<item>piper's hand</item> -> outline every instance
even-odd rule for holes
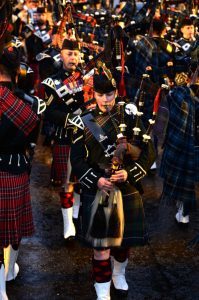
[[[103,177],[99,178],[97,185],[99,189],[105,191],[105,192],[109,191],[113,188],[113,184],[106,178]]]
[[[142,151],[138,146],[132,145],[129,143],[127,145],[127,154],[130,154],[132,159],[135,161],[139,159],[141,152]]]
[[[123,170],[119,170],[114,173],[110,178],[110,181],[113,183],[121,183],[126,181],[128,176],[128,172],[127,174],[126,170],[122,169]]]

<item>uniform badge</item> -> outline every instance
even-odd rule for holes
[[[99,137],[99,142],[102,142],[108,138],[107,136],[100,134]]]
[[[116,148],[116,144],[112,144],[114,145],[108,145],[107,149],[105,151],[104,149],[105,157],[109,157],[113,156]]]

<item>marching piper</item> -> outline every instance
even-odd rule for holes
[[[8,299],[6,294],[5,281],[10,281],[16,278],[20,268],[16,262],[20,243],[22,238],[33,234],[34,230],[30,198],[29,182],[30,166],[29,160],[26,154],[26,149],[31,140],[31,136],[40,119],[39,116],[44,110],[46,106],[44,101],[35,97],[30,97],[28,104],[14,95],[14,84],[18,73],[20,60],[17,48],[9,46],[8,48],[4,47],[3,52],[0,58],[0,180],[1,184],[0,193],[0,299],[4,300]]]
[[[178,223],[182,228],[187,226],[189,223],[189,217],[191,209],[195,208],[196,204],[196,185],[199,180],[198,176],[199,164],[199,120],[198,116],[199,108],[199,88],[198,63],[194,73],[195,81],[187,79],[170,91],[167,97],[169,112],[169,117],[164,144],[164,149],[161,162],[160,171],[160,176],[164,179],[163,184],[162,201],[168,203],[175,203],[177,206],[177,211],[175,218]]]
[[[196,29],[194,23],[194,22],[191,18],[187,17],[183,19],[179,25],[179,29],[181,36],[179,40],[177,40],[177,42],[181,47],[181,48],[185,55],[190,55],[193,50],[195,47],[197,42],[195,34]]]
[[[109,70],[106,69],[103,63],[99,65],[102,66],[104,71],[94,75],[94,95],[97,105],[95,109],[87,111],[80,116],[77,116],[69,120],[76,128],[74,135],[74,140],[71,147],[71,161],[73,172],[78,178],[82,187],[78,237],[85,245],[93,248],[94,254],[92,262],[93,266],[93,274],[94,284],[98,300],[106,299],[110,299],[110,287],[112,279],[115,291],[121,296],[126,296],[128,293],[128,285],[125,278],[125,271],[128,261],[129,247],[137,245],[141,245],[145,244],[147,238],[144,223],[144,216],[142,200],[140,194],[142,190],[140,181],[144,177],[154,160],[155,155],[151,142],[142,147],[142,143],[138,142],[134,143],[133,134],[133,130],[135,123],[136,106],[134,104],[116,103],[117,92],[116,83]],[[114,257],[113,271],[111,267],[110,254]],[[143,132],[143,128],[140,120],[138,123],[141,128],[141,132]]]
[[[62,186],[62,191],[60,192],[60,196],[62,211],[64,226],[64,238],[66,239],[75,235],[75,227],[73,221],[73,193],[67,191],[67,177],[69,165],[69,155],[73,132],[73,127],[68,122],[69,113],[80,113],[80,107],[84,102],[82,80],[80,83],[76,81],[75,72],[80,61],[80,55],[79,46],[77,41],[65,39],[62,46],[61,53],[61,57],[63,64],[63,66],[58,73],[53,76],[46,79],[42,82],[45,88],[45,96],[47,107],[45,118],[55,126],[53,141],[54,139],[53,150],[53,159],[51,171],[51,179],[54,184]],[[66,83],[67,79],[70,82]]]

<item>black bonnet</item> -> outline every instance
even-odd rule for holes
[[[62,46],[62,50],[66,49],[74,51],[72,50],[79,50],[79,45],[77,41],[75,40],[64,39]]]
[[[112,91],[116,90],[116,82],[112,75],[111,71],[110,71],[102,61],[98,61],[97,64],[97,70],[95,74],[93,79],[94,91],[104,94],[104,93],[108,93]]]

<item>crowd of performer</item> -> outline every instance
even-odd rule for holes
[[[35,148],[39,135],[45,136],[45,144],[52,149],[51,184],[58,187],[63,221],[63,235],[65,239],[78,238],[82,244],[93,249],[92,271],[97,300],[110,300],[111,281],[116,294],[125,298],[128,293],[128,285],[125,276],[125,271],[128,261],[130,247],[145,245],[148,240],[145,224],[142,197],[143,192],[142,178],[157,168],[157,160],[161,159],[159,174],[163,179],[162,203],[176,205],[175,220],[181,228],[186,228],[191,220],[190,212],[196,208],[196,185],[199,180],[199,8],[197,1],[118,1],[84,0],[80,1],[60,0],[3,0],[0,4],[0,300],[8,299],[6,292],[6,282],[15,279],[20,269],[16,262],[21,239],[34,233],[30,194],[30,176]],[[163,153],[159,158],[159,150],[163,140]]]

